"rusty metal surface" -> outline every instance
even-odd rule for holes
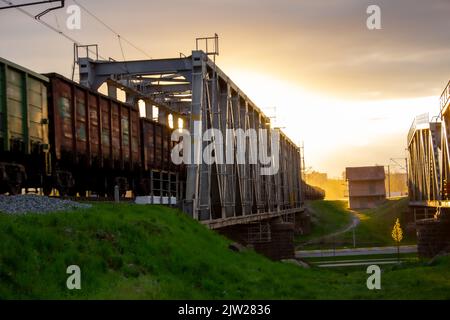
[[[106,166],[119,169],[126,169],[137,168],[141,165],[140,142],[139,111],[137,107],[121,102],[85,88],[57,74],[51,74],[52,106],[55,151],[57,159],[61,158],[62,152],[71,156],[74,162],[78,163],[81,158],[87,158],[90,166],[94,161],[100,167]]]
[[[172,168],[170,156],[171,148],[172,144],[171,139],[171,129],[159,123],[148,119],[142,118],[141,120],[142,136],[142,140],[144,163],[144,168],[147,170],[153,169],[164,170]]]

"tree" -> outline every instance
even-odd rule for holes
[[[400,242],[402,241],[403,237],[403,232],[400,223],[398,217],[392,231],[392,237],[396,243],[397,245],[397,249],[398,263],[400,260]]]

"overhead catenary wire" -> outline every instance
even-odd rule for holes
[[[128,69],[128,68],[124,52],[122,44],[120,35],[116,36],[118,37],[119,44],[122,55],[122,56],[124,63],[125,69],[128,75],[130,73]]]
[[[91,11],[81,4],[76,0],[71,0],[77,5],[84,11],[101,24],[107,29],[111,32],[116,35],[119,41],[119,44],[123,54],[123,50],[121,41],[125,42],[132,47],[146,56],[150,59],[152,59],[152,58],[147,52],[136,45],[116,31]]]
[[[122,57],[125,62],[126,60],[122,44],[120,35],[118,35],[119,46],[120,46]]]
[[[55,22],[58,30],[62,30],[61,29],[58,18],[56,14],[54,14]]]
[[[117,36],[123,60],[126,61],[124,51],[122,44],[122,40],[151,59],[153,58],[142,49],[133,44],[133,43],[119,34],[114,29],[104,22],[97,16],[92,12],[75,0],[71,0],[87,13],[113,33]],[[44,21],[39,19],[35,19],[35,16],[23,9],[19,7],[14,7],[19,11],[53,31],[59,34],[76,45],[81,46],[80,42],[63,32],[59,27],[58,21],[55,14],[56,21],[58,28],[56,28],[48,23]],[[7,0],[0,0],[4,3],[12,6],[15,4],[11,1]],[[124,68],[126,73],[130,73],[126,64],[125,64]],[[103,60],[109,60],[99,54],[97,56]],[[97,53],[88,48],[87,50],[91,53],[95,54]]]
[[[74,44],[81,47],[81,43],[79,41],[65,33],[61,30],[44,21],[40,19],[35,19],[35,16],[29,12],[20,7],[16,7],[14,8],[27,16],[51,30],[57,33],[63,37],[70,41]],[[88,48],[87,51],[93,54],[97,54],[100,59],[107,61],[108,59],[101,55],[91,49]],[[15,4],[11,1],[7,0],[0,0],[1,1],[6,4],[10,6],[12,6]],[[125,65],[124,69],[125,73],[129,73],[128,69]],[[72,65],[72,69],[74,68]]]
[[[81,45],[80,42],[65,33],[61,30],[40,19],[35,19],[35,16],[22,8],[18,7],[15,8],[15,9],[26,15],[31,18],[35,21],[43,25],[49,29],[57,33],[73,43],[77,45]],[[4,3],[11,6],[15,4],[14,3],[8,0],[0,0]],[[100,58],[104,60],[108,60],[100,55],[99,56]],[[95,54],[95,52],[89,49],[90,52]]]

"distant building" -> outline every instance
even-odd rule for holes
[[[367,167],[352,167],[346,168],[346,180],[348,181],[349,207],[352,209],[363,209],[376,207],[386,199],[385,176],[384,166],[369,166]]]

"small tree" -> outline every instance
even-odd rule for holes
[[[392,237],[396,243],[397,245],[397,249],[398,263],[400,260],[400,242],[402,241],[403,237],[403,232],[400,223],[398,217],[392,231]]]

